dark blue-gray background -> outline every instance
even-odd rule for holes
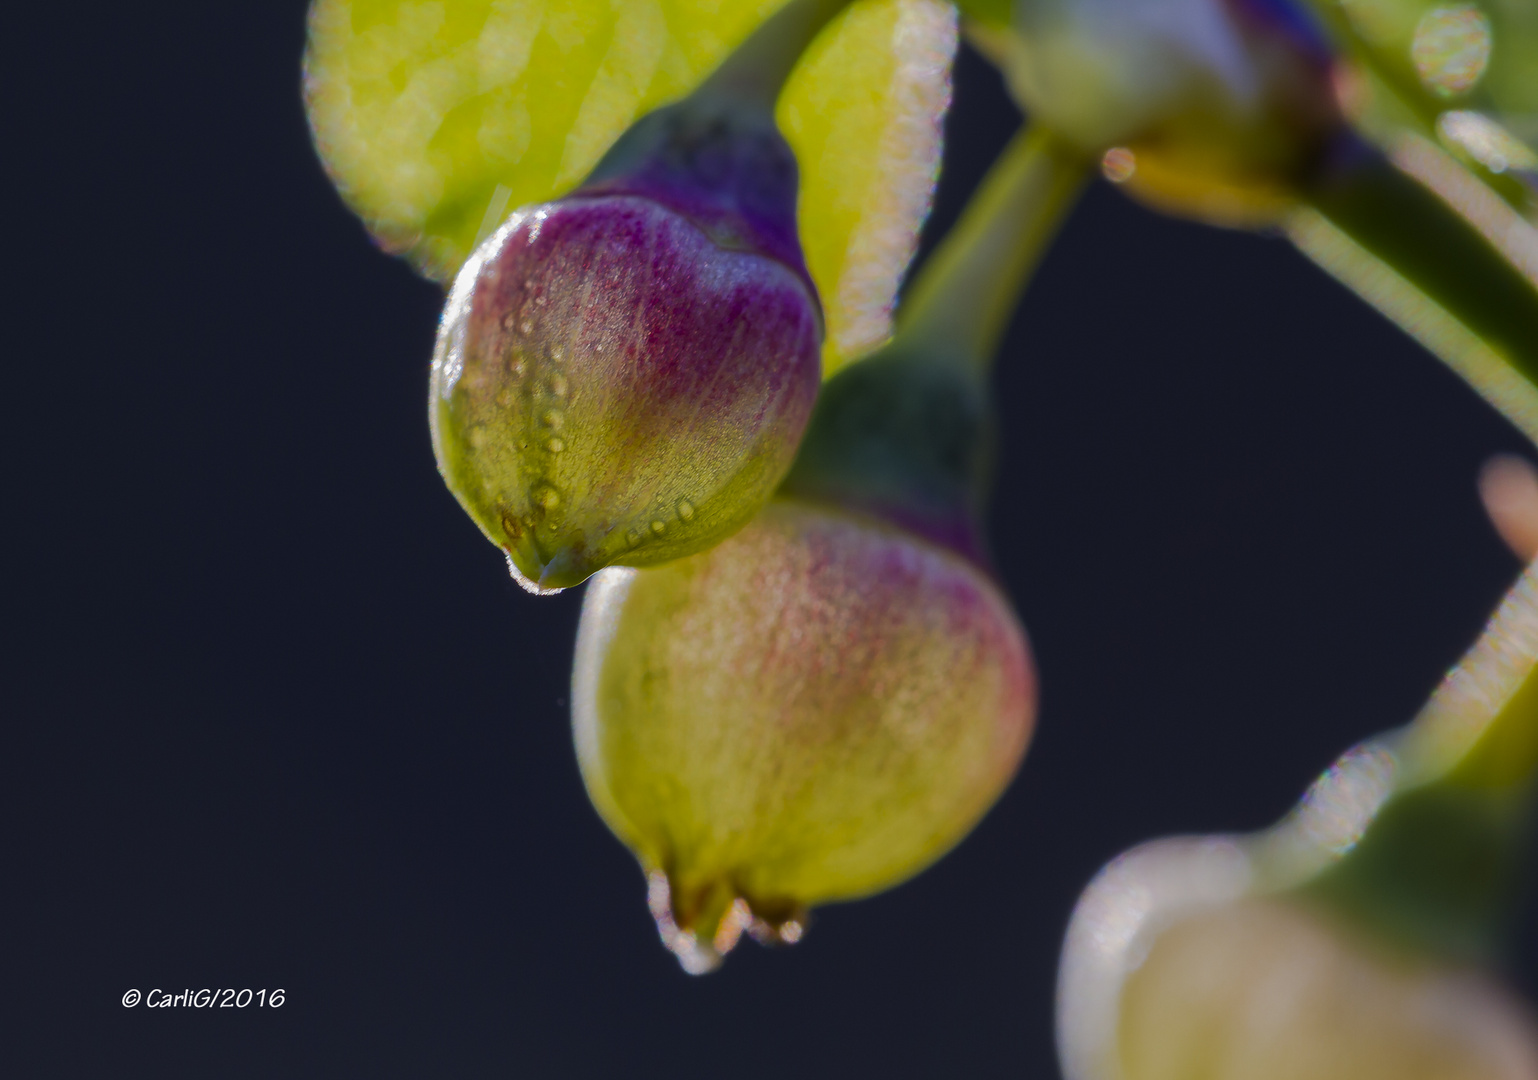
[[[1044,687],[1038,734],[1019,780],[973,836],[928,873],[878,899],[821,911],[802,945],[770,953],[748,944],[713,977],[685,977],[655,939],[636,866],[587,805],[569,747],[566,676],[580,593],[542,601],[522,594],[435,475],[425,420],[426,369],[441,292],[373,248],[326,181],[308,143],[297,87],[304,3],[30,6],[9,16],[5,107],[7,197],[4,737],[4,1072],[27,1077],[1052,1077],[1051,996],[1060,933],[1080,887],[1109,856],[1152,835],[1257,828],[1282,815],[1315,773],[1357,738],[1406,721],[1474,635],[1518,568],[1481,518],[1473,480],[1484,457],[1523,442],[1440,365],[1278,241],[1161,220],[1100,183],[1075,213],[1021,309],[997,369],[1004,438],[991,531],[1001,569],[1034,639]],[[962,62],[935,227],[946,224],[1016,120],[995,76],[972,56]],[[279,1011],[125,1010],[126,989],[283,986]],[[1518,974],[1533,993],[1538,913],[1529,903]]]

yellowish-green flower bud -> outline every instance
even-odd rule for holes
[[[1086,890],[1071,922],[1060,971],[1058,1014],[1060,1050],[1068,1080],[1474,1080],[1538,1080],[1538,1034],[1528,1010],[1479,970],[1390,948],[1312,902],[1258,888],[1257,868],[1238,841],[1214,838],[1152,842],[1113,861]]]
[[[1538,766],[1538,568],[1529,567],[1476,643],[1411,724],[1352,748],[1318,779],[1291,813],[1273,828],[1244,837],[1174,838],[1147,843],[1111,861],[1084,892],[1070,922],[1059,971],[1057,1022],[1060,1054],[1068,1080],[1538,1080],[1538,1031],[1531,1016],[1478,967],[1498,956],[1518,862],[1530,849],[1527,827]],[[1507,523],[1532,512],[1532,477],[1486,474],[1486,493]]]
[[[1232,1080],[1538,1080],[1538,1042],[1529,1015],[1497,984],[1476,972],[1446,969],[1377,949],[1317,912],[1293,904],[1251,900],[1186,919],[1164,931],[1128,981],[1121,1006],[1121,1059],[1126,1080],[1187,1080],[1200,1075]]]
[[[994,583],[966,559],[888,525],[828,507],[777,498],[744,530],[710,551],[654,569],[605,571],[589,586],[579,635],[573,682],[574,735],[588,793],[611,829],[635,852],[652,879],[651,901],[664,940],[689,971],[710,970],[746,929],[787,942],[799,938],[808,906],[875,893],[911,876],[956,844],[996,799],[1017,769],[1033,724],[1036,680],[1023,631]]]

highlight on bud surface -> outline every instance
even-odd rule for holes
[[[433,362],[430,417],[440,469],[459,500],[528,587],[542,591],[575,585],[604,565],[659,563],[706,547],[745,523],[772,492],[793,459],[820,382],[820,334],[816,304],[805,278],[783,262],[757,251],[722,247],[695,220],[644,196],[619,193],[573,198],[516,213],[465,266],[447,305]]]
[[[1015,41],[1010,51],[1010,82],[1027,110],[1096,157],[1115,150],[1107,175],[1159,208],[1225,224],[1248,224],[1272,220],[1291,203],[1297,189],[1323,158],[1342,124],[1331,79],[1332,58],[1322,35],[1294,0],[1015,0]]]
[[[1035,675],[1023,631],[996,586],[968,561],[874,520],[807,503],[778,499],[738,535],[700,555],[648,570],[608,570],[595,579],[585,600],[573,676],[573,719],[579,760],[590,797],[611,829],[635,852],[651,879],[651,904],[664,940],[691,972],[711,969],[745,929],[785,942],[799,938],[809,906],[876,893],[913,875],[957,843],[993,803],[1016,771],[1035,720]]]

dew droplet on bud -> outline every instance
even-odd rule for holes
[[[1114,147],[1106,152],[1102,159],[1102,173],[1109,182],[1120,184],[1132,178],[1136,170],[1136,156],[1130,149],[1123,147]]]
[[[1492,27],[1489,19],[1474,3],[1465,3],[1446,7],[1436,7],[1426,13],[1416,27],[1412,44],[1412,61],[1423,84],[1439,97],[1450,98],[1466,93],[1475,87],[1485,73],[1492,51]]]
[[[680,520],[687,523],[692,520],[695,515],[695,508],[691,502],[687,498],[678,500],[676,510]]]

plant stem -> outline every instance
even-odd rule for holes
[[[995,163],[952,231],[926,262],[904,298],[898,317],[898,338],[906,352],[926,351],[965,359],[979,374],[989,368],[1023,288],[1083,187],[1089,171],[1084,156],[1047,129],[1037,125],[1018,134]]]
[[[850,0],[791,0],[748,37],[696,91],[698,95],[728,98],[772,111],[782,88],[801,56],[826,25],[847,6]]]
[[[774,258],[798,274],[814,296],[815,286],[806,267],[797,227],[799,167],[775,120],[775,106],[783,86],[807,47],[849,0],[792,0],[748,37],[701,85],[685,98],[642,116],[616,141],[580,186],[583,193],[637,195],[653,200],[692,220],[720,245]]]
[[[781,490],[783,494],[830,503],[881,517],[985,566],[987,560],[981,516],[992,464],[992,419],[986,375],[1005,326],[1031,273],[1088,175],[1088,165],[1043,129],[1019,133],[995,164],[958,223],[924,265],[900,309],[896,338],[871,356],[845,367],[824,384],[797,459]]]
[[[1480,638],[1409,726],[1381,737],[1346,755],[1319,783],[1288,822],[1262,836],[1257,850],[1284,891],[1295,887],[1379,935],[1413,951],[1438,953],[1467,961],[1497,956],[1529,840],[1538,760],[1538,567],[1530,567],[1506,598]]]
[[[1532,229],[1455,163],[1422,139],[1404,144],[1415,153],[1397,155],[1408,164],[1420,161],[1422,178],[1438,188],[1434,191],[1374,150],[1359,146],[1350,164],[1329,174],[1309,192],[1311,208],[1293,217],[1287,232],[1302,251],[1436,353],[1532,440],[1538,444],[1538,254]]]
[[[1532,787],[1538,771],[1538,566],[1533,566],[1517,582],[1478,641],[1443,684],[1421,715],[1405,730],[1399,752],[1408,780],[1451,784],[1463,789],[1502,794]]]

